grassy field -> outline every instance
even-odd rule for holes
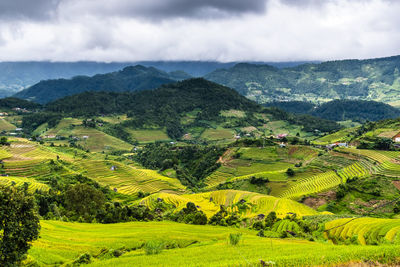
[[[323,145],[329,144],[337,142],[346,142],[350,141],[351,137],[351,134],[357,130],[357,127],[353,128],[346,128],[342,130],[335,132],[336,133],[326,135],[317,139],[313,141],[314,144],[318,144]]]
[[[5,118],[0,118],[0,131],[12,131],[16,129],[17,127],[4,119]]]
[[[218,128],[214,129],[207,129],[202,133],[201,138],[208,140],[219,140],[226,139],[233,140],[234,136],[234,131],[230,129],[221,128]]]
[[[286,148],[282,148],[274,146],[268,146],[264,148],[254,147],[231,148],[222,158],[222,165],[218,170],[207,177],[205,181],[209,188],[215,187],[217,185],[229,181],[245,179],[249,179],[253,176],[267,178],[271,181],[287,181],[288,179],[286,172],[288,168],[294,168],[295,163],[310,161],[318,156],[319,150],[304,146],[291,145]],[[233,156],[239,154],[239,158]]]
[[[400,220],[396,219],[361,218],[355,219],[341,219],[330,221],[325,225],[326,233],[326,238],[333,240],[336,242],[341,241],[347,241],[353,238],[353,241],[363,245],[369,244],[370,245],[376,245],[384,243],[391,243],[400,244]]]
[[[223,227],[187,225],[170,222],[136,222],[104,225],[96,224],[71,223],[52,221],[41,221],[42,228],[39,240],[35,241],[29,252],[28,261],[35,261],[41,266],[55,266],[71,264],[85,252],[92,256],[90,266],[235,266],[258,266],[261,259],[265,262],[274,262],[273,266],[314,266],[329,265],[369,260],[370,262],[379,261],[385,263],[398,263],[400,245],[365,246],[349,245],[337,245],[292,239],[273,239],[257,237],[255,231]],[[144,243],[154,241],[162,242],[165,248],[158,255],[145,255]],[[242,233],[242,241],[236,246],[231,245],[226,241],[230,233]],[[117,257],[119,251],[122,255]]]
[[[244,217],[254,217],[261,213],[263,214],[267,214],[272,211],[275,211],[279,217],[283,217],[290,213],[295,213],[300,216],[313,215],[317,215],[316,211],[300,203],[286,199],[281,199],[271,196],[251,192],[232,190],[221,190],[204,193],[181,195],[168,194],[164,193],[152,195],[140,201],[140,203],[145,204],[150,207],[154,206],[158,198],[162,199],[167,203],[172,204],[179,209],[184,208],[187,202],[193,202],[209,217],[219,211],[220,205],[224,205],[233,211],[239,211],[234,207],[239,201],[243,200],[248,204],[248,208],[244,211],[239,212]]]
[[[99,130],[92,128],[82,126],[82,120],[74,118],[66,118],[61,120],[59,124],[56,127],[42,133],[42,135],[56,135],[66,137],[73,136],[79,138],[78,144],[82,145],[85,149],[89,149],[90,151],[97,152],[105,151],[114,149],[117,150],[131,150],[133,146],[119,139],[109,135]]]
[[[85,170],[83,174],[105,186],[109,187],[112,189],[116,188],[119,193],[128,194],[133,194],[139,191],[153,193],[163,191],[173,191],[182,192],[186,188],[175,178],[171,178],[161,175],[154,170],[140,169],[136,168],[114,161],[109,160],[109,161],[100,160],[94,161],[82,160],[79,165]]]
[[[130,133],[133,138],[138,141],[142,143],[152,142],[157,141],[163,141],[170,140],[165,131],[166,130],[138,130],[126,129],[127,132]]]

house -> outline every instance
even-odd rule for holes
[[[234,138],[236,139],[240,139],[242,137],[239,135],[235,135]]]
[[[22,131],[24,129],[20,128],[16,128],[15,131]]]
[[[275,137],[278,139],[282,139],[288,136],[288,134],[280,134]]]
[[[287,145],[282,142],[279,146],[281,147],[279,148],[285,148],[286,146]]]
[[[90,137],[86,135],[85,135],[81,137],[84,139],[88,139]]]
[[[398,134],[392,137],[393,142],[398,143],[400,143],[400,131]]]
[[[343,143],[335,142],[337,143],[333,143],[326,146],[327,149],[332,149],[336,147],[348,147],[348,144],[347,143]]]
[[[111,166],[110,170],[113,171],[114,171],[118,168],[117,167],[113,165],[114,166]]]

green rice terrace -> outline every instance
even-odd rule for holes
[[[396,265],[400,262],[400,150],[359,149],[356,145],[326,147],[324,143],[338,142],[343,134],[350,142],[354,129],[320,137],[313,144],[300,136],[284,138],[253,136],[236,140],[230,132],[217,127],[196,134],[214,142],[197,145],[190,136],[173,142],[165,135],[165,129],[126,131],[140,141],[133,145],[101,130],[84,127],[81,119],[63,119],[54,129],[41,124],[37,131],[44,138],[30,139],[15,137],[3,138],[0,150],[0,187],[23,190],[24,194],[33,195],[41,226],[39,238],[31,243],[31,247],[20,263],[24,266],[252,266],[311,266],[332,265],[349,266],[366,263]],[[229,117],[242,117],[243,113],[232,110],[222,114]],[[87,141],[81,138],[74,141],[70,137],[89,135]],[[104,121],[111,122],[113,117],[104,117]],[[120,123],[126,121],[126,117],[120,117]]]

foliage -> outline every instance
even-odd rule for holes
[[[390,105],[374,101],[356,100],[333,100],[317,106],[315,104],[308,102],[295,101],[273,102],[265,104],[267,106],[280,108],[288,112],[300,114],[307,114],[329,120],[338,121],[343,121],[350,120],[362,123],[369,121],[375,121],[392,118],[400,117],[400,110],[391,106]]]
[[[89,185],[85,184],[76,184],[65,192],[65,201],[67,209],[73,211],[77,214],[81,216],[86,216],[90,214],[94,214],[105,205],[105,198],[104,193],[97,189]]]
[[[154,240],[149,240],[151,241],[147,241],[144,246],[146,255],[153,255],[161,253],[164,246],[163,242],[162,241]]]
[[[30,242],[38,238],[40,228],[39,219],[35,211],[35,205],[34,198],[26,192],[27,187],[20,189],[13,187],[8,187],[0,186],[0,266],[14,266],[23,259],[25,254],[31,246]]]
[[[400,61],[399,55],[393,57],[364,60],[352,60],[332,61],[320,63],[312,63],[286,68],[280,69],[264,64],[256,64],[240,63],[228,69],[218,69],[206,75],[206,79],[228,86],[235,89],[244,95],[251,97],[261,103],[270,102],[276,100],[297,100],[316,102],[337,99],[347,99],[370,100],[380,101],[385,103],[394,102],[399,100],[399,89],[397,81],[400,76],[398,68]]]
[[[66,96],[81,93],[85,91],[109,91],[113,92],[132,91],[137,91],[147,89],[153,89],[158,87],[163,84],[171,83],[176,81],[176,79],[167,73],[153,68],[147,68],[140,65],[126,67],[122,70],[115,72],[104,74],[99,74],[92,77],[82,76],[78,76],[71,79],[64,79],[48,80],[42,81],[16,94],[15,97],[26,99],[33,98],[37,102],[44,104]],[[53,89],[57,87],[57,91]]]
[[[242,233],[231,233],[229,236],[229,244],[235,246],[239,244],[239,243],[242,239]]]
[[[221,165],[216,162],[226,149],[216,146],[202,146],[198,145],[182,146],[176,146],[168,144],[156,142],[145,146],[137,154],[135,159],[146,168],[165,170],[165,169],[174,168],[178,178],[183,184],[193,187],[202,185],[203,179],[217,169]]]

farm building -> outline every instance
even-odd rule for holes
[[[392,138],[393,141],[397,143],[400,143],[400,132]]]

